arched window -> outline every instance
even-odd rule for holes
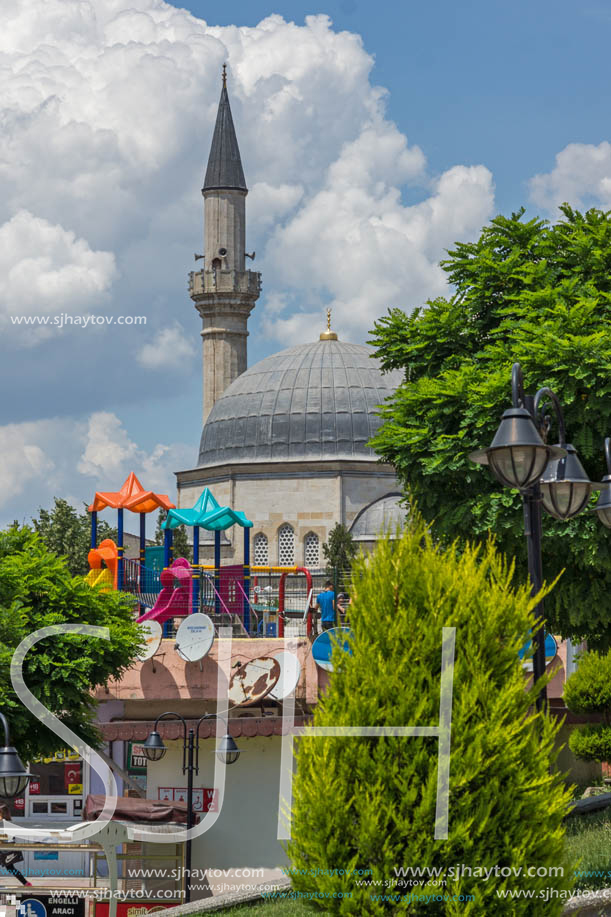
[[[306,567],[313,568],[318,568],[320,563],[319,537],[315,533],[311,532],[305,536],[304,543],[304,563]]]
[[[294,532],[292,527],[288,524],[283,524],[278,531],[278,563],[282,566],[290,566],[294,565]]]
[[[212,270],[220,270],[222,266],[222,263],[220,258],[214,258],[212,261]]]
[[[268,548],[268,541],[267,536],[263,533],[258,533],[254,539],[253,561],[255,565],[268,565],[269,561]]]

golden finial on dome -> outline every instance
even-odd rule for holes
[[[331,331],[331,310],[329,307],[326,311],[327,315],[327,329],[320,334],[320,340],[338,340],[338,336],[335,332]]]

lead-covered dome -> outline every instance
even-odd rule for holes
[[[377,459],[376,453],[366,445],[380,425],[381,419],[376,414],[380,406],[402,381],[402,373],[395,371],[383,374],[369,347],[333,340],[322,340],[309,344],[296,346],[264,359],[248,369],[233,382],[216,402],[205,423],[200,443],[199,466],[250,462],[334,459]]]

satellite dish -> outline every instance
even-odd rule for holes
[[[175,648],[179,656],[184,660],[190,662],[195,662],[208,655],[214,640],[214,626],[211,620],[205,613],[195,613],[187,616],[179,626],[175,639]]]
[[[162,636],[162,628],[159,622],[155,620],[147,620],[139,625],[145,645],[145,648],[137,657],[139,661],[145,661],[153,657],[159,648]]]
[[[334,648],[338,647],[349,654],[352,654],[349,644],[348,639],[352,633],[351,628],[347,627],[336,627],[325,631],[317,637],[312,646],[312,655],[317,665],[324,670],[329,672],[333,672],[333,666],[331,660],[332,653]]]
[[[277,660],[280,666],[280,676],[277,683],[269,693],[269,697],[277,701],[280,701],[287,697],[296,689],[301,673],[301,666],[298,658],[294,653],[283,651],[274,654],[273,658]]]
[[[230,680],[228,697],[234,706],[246,706],[255,704],[264,698],[277,684],[280,678],[281,668],[278,659],[273,657],[258,657],[243,664],[235,671]]]

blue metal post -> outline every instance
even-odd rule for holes
[[[214,565],[215,569],[214,574],[215,596],[215,614],[220,614],[220,601],[219,597],[220,581],[221,549],[221,530],[215,530],[214,534],[215,538],[214,543]]]
[[[123,510],[121,507],[118,511],[118,546],[117,544],[118,552],[118,590],[123,589],[123,553],[124,549],[123,544]]]
[[[250,587],[250,529],[245,526],[244,531],[243,571],[243,587],[244,591],[243,608],[243,621],[246,632],[250,634],[250,607],[249,603]]]
[[[198,569],[199,559],[199,526],[193,526],[193,565],[194,569],[193,574],[193,603],[192,610],[194,614],[199,611],[199,586],[200,570]]]
[[[164,531],[164,567],[166,568],[170,566],[171,562],[172,534],[172,530],[167,527]]]
[[[97,547],[97,511],[93,511],[91,514],[91,548],[94,549]]]
[[[140,559],[139,576],[139,587],[141,593],[145,591],[145,568],[146,532],[146,513],[140,513],[140,548],[139,555]],[[145,606],[141,604],[140,607],[140,614],[144,613]]]

